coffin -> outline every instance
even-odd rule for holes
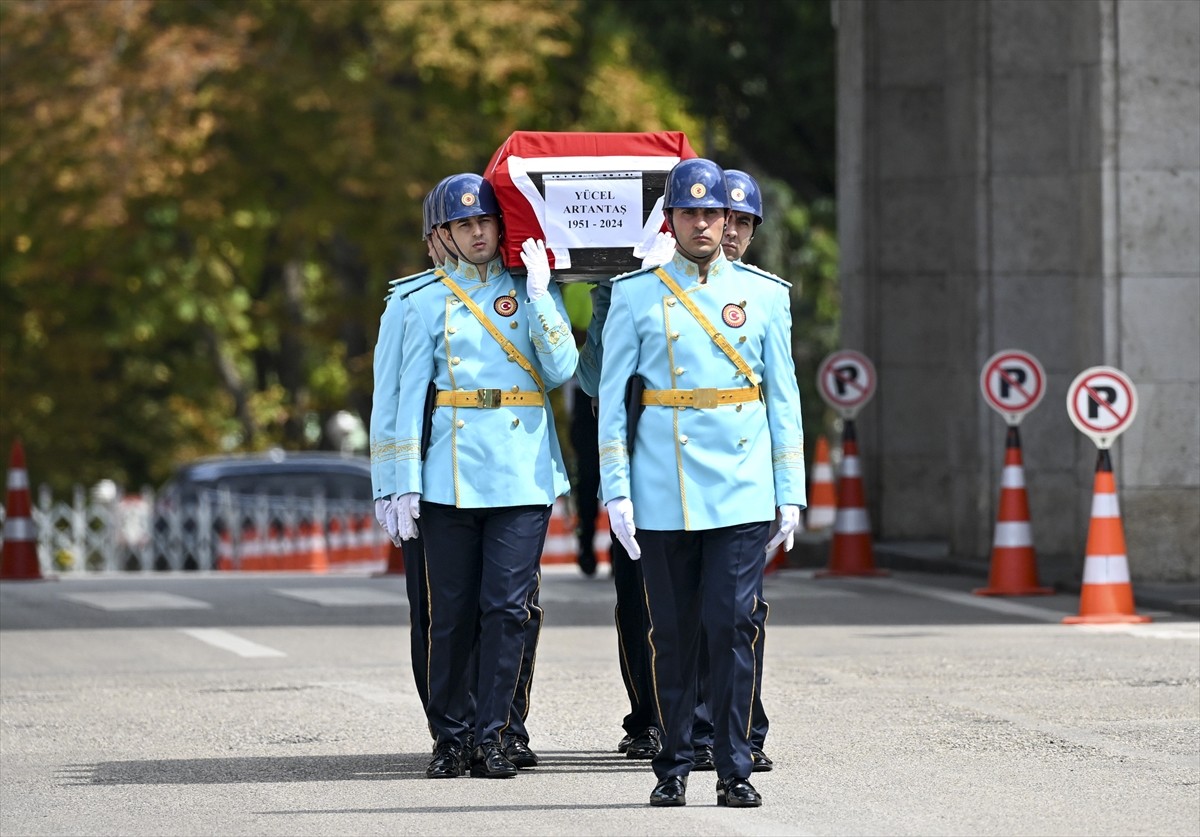
[[[504,262],[515,274],[526,271],[520,256],[522,243],[529,238],[545,239],[553,276],[560,282],[600,280],[636,269],[663,225],[662,203],[666,174],[679,160],[697,157],[683,132],[542,132],[515,131],[493,155],[483,175],[492,184],[504,216],[505,234],[500,246]]]

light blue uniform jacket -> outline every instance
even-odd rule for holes
[[[370,461],[373,498],[378,499],[390,496],[395,493],[395,434],[403,328],[404,296],[428,284],[437,278],[437,270],[432,269],[390,281],[373,360],[373,386],[372,409],[369,424]]]
[[[528,302],[524,279],[515,279],[497,259],[486,266],[486,282],[475,267],[462,262],[450,275],[540,375],[547,391],[543,406],[508,406],[489,409],[444,406],[434,409],[430,444],[424,463],[420,456],[422,413],[428,381],[435,381],[438,391],[490,389],[536,391],[537,385],[527,371],[507,357],[499,343],[441,281],[408,296],[400,380],[397,456],[397,494],[419,492],[424,500],[468,509],[526,505],[548,505],[571,490],[556,431],[548,392],[571,378],[579,360],[559,286],[553,282],[539,301]]]
[[[611,304],[602,333],[603,356],[599,390],[599,445],[603,501],[625,496],[633,501],[636,527],[654,530],[701,530],[774,520],[776,505],[806,506],[806,487],[800,400],[791,348],[790,300],[786,283],[756,268],[728,261],[722,254],[710,265],[706,284],[699,283],[697,266],[677,253],[664,268],[741,355],[763,387],[765,400],[705,409],[646,406],[639,420],[631,459],[627,446],[626,382],[633,375],[641,376],[647,389],[739,388],[751,385],[652,269],[613,280]]]

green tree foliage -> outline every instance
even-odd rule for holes
[[[473,3],[430,0],[121,0],[4,0],[0,13],[0,440],[22,437],[34,479],[60,491],[108,477],[130,488],[161,481],[176,462],[222,450],[318,446],[324,420],[342,408],[369,417],[372,352],[388,279],[425,268],[429,261],[419,235],[421,198],[443,175],[480,170],[512,130],[680,130],[714,144],[714,157],[776,179],[779,226],[764,228],[761,265],[800,282],[799,310],[830,324],[827,294],[836,257],[821,185],[832,181],[798,156],[795,126],[779,137],[756,99],[748,122],[736,105],[705,103],[681,43],[647,61],[660,37],[642,16],[650,3],[514,0]],[[728,4],[689,10],[696,29],[664,20],[655,24],[707,51],[723,36],[718,17]],[[716,53],[721,76],[744,65],[728,44]],[[832,67],[809,66],[808,88],[832,84]],[[811,328],[797,328],[798,358],[812,351]],[[824,152],[816,141],[803,152],[815,161]],[[780,26],[788,21],[768,15],[759,24]],[[810,133],[832,143],[815,120]],[[764,152],[786,146],[785,161]],[[754,32],[739,30],[736,37],[753,44]],[[787,80],[806,75],[789,64]]]

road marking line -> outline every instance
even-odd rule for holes
[[[982,597],[923,585],[913,584],[889,578],[873,579],[869,583],[878,586],[886,586],[899,591],[960,605],[975,607],[1009,615],[1015,615],[1050,622],[1060,622],[1065,614],[1059,611],[1000,599]]]
[[[107,611],[153,610],[194,609],[211,609],[211,605],[207,602],[163,592],[114,591],[110,592],[77,593],[63,594],[63,598],[94,608]]]
[[[181,632],[205,643],[247,658],[280,657],[287,657],[286,653],[245,639],[229,632],[219,629],[181,629]]]
[[[1195,623],[1173,623],[1169,625],[1141,624],[1113,624],[1079,625],[1075,628],[1088,632],[1103,633],[1120,633],[1157,639],[1178,639],[1200,641],[1200,622]]]
[[[330,587],[328,588],[275,588],[272,592],[278,595],[303,601],[325,607],[347,607],[407,605],[407,597],[386,591],[359,587]]]

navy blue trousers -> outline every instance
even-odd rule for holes
[[[754,650],[756,664],[754,697],[751,716],[750,741],[753,748],[764,751],[769,722],[761,699],[763,662],[765,647],[765,628],[769,613],[769,605],[762,597],[761,588],[754,617],[758,632]],[[698,667],[697,703],[693,727],[693,745],[713,746],[714,733],[711,712],[707,702],[709,675],[706,640],[702,637]]]
[[[770,523],[760,522],[700,531],[661,531],[638,529],[636,537],[642,548],[641,566],[650,620],[649,638],[657,708],[663,727],[663,749],[652,763],[657,779],[688,775],[692,766],[699,655],[702,637],[707,646],[710,677],[707,701],[714,727],[714,761],[719,779],[750,777],[752,767],[749,733],[757,667],[754,650],[759,633],[754,617],[761,587]]]
[[[538,569],[552,507],[532,506],[467,509],[422,502],[420,525],[425,543],[429,601],[427,718],[436,742],[465,744],[466,734],[473,730],[475,743],[500,742],[508,735],[528,737],[524,727],[537,638],[542,613],[537,605]],[[472,692],[475,704],[473,720],[470,710]]]
[[[639,561],[633,561],[621,543],[614,536],[610,548],[610,557],[616,594],[614,616],[617,632],[620,670],[630,706],[630,712],[624,717],[622,726],[629,735],[636,737],[650,727],[660,727],[653,695],[649,648],[647,640],[648,620],[644,598],[645,590]]]

